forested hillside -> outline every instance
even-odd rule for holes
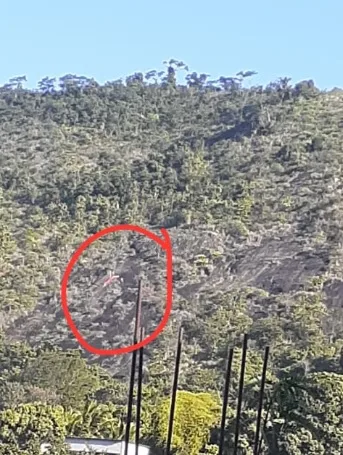
[[[206,74],[191,73],[183,62],[169,61],[164,72],[153,71],[102,85],[88,78],[68,75],[58,80],[44,78],[36,90],[25,89],[25,77],[14,78],[0,90],[0,454],[33,454],[39,438],[60,441],[64,434],[122,438],[130,357],[100,357],[81,352],[65,321],[60,302],[60,281],[72,253],[88,236],[108,226],[123,223],[136,224],[160,234],[160,228],[167,228],[173,245],[173,313],[165,330],[146,350],[143,421],[143,437],[151,446],[162,447],[166,436],[165,424],[178,326],[184,325],[185,346],[181,367],[177,435],[175,444],[178,455],[215,454],[218,448],[217,430],[225,360],[228,346],[238,347],[227,421],[228,442],[233,436],[240,348],[243,332],[250,337],[240,454],[251,455],[264,346],[271,346],[267,391],[271,413],[262,448],[263,455],[343,454],[343,237],[341,228],[343,219],[343,90],[319,91],[311,80],[293,84],[285,77],[264,87],[254,86],[252,70],[211,82]],[[143,277],[143,319],[147,334],[152,332],[160,322],[165,306],[165,257],[151,241],[137,234],[116,234],[96,241],[78,264],[69,283],[71,313],[88,342],[104,349],[131,344],[137,279]],[[101,293],[101,280],[112,267],[123,280]],[[178,83],[177,73],[186,78]]]

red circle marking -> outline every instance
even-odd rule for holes
[[[162,332],[168,321],[171,313],[172,305],[172,294],[173,290],[172,273],[172,248],[169,236],[166,229],[161,229],[163,239],[152,232],[138,226],[127,224],[110,226],[94,234],[84,241],[75,252],[69,262],[64,273],[61,284],[61,303],[65,318],[73,334],[83,348],[94,354],[112,356],[132,352],[146,345],[154,340]],[[146,236],[158,244],[164,250],[166,250],[167,256],[166,297],[166,308],[162,320],[154,332],[143,340],[138,343],[125,347],[117,349],[99,349],[87,343],[78,330],[72,319],[68,306],[67,295],[67,286],[70,275],[75,265],[83,251],[87,248],[95,241],[101,237],[110,233],[127,230],[131,231],[135,231]]]

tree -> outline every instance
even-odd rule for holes
[[[40,91],[46,94],[49,93],[53,93],[55,86],[55,84],[56,78],[52,78],[46,77],[37,83]]]
[[[207,393],[201,393],[197,394],[184,391],[179,391],[177,394],[173,441],[172,445],[177,450],[179,455],[197,455],[208,441],[211,429],[218,421],[220,417],[220,407],[218,401],[211,395]],[[156,421],[155,425],[158,441],[162,444],[166,442],[168,427],[168,420],[170,405],[170,399],[164,399],[158,408],[155,417]]]
[[[87,397],[91,395],[100,388],[99,374],[97,369],[88,366],[84,359],[82,359],[79,351],[70,352],[52,351],[43,352],[29,362],[21,375],[21,380],[26,383],[55,391],[61,398],[61,404],[68,407],[73,407],[77,409],[82,408]]]
[[[34,454],[43,442],[48,443],[57,444],[63,442],[66,435],[64,424],[64,412],[62,407],[54,407],[50,406],[25,404],[9,409],[0,412],[0,453],[9,454]]]

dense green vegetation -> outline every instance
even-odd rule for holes
[[[343,91],[320,92],[310,80],[293,85],[286,77],[264,87],[244,85],[253,71],[209,81],[207,75],[192,73],[181,62],[169,61],[164,72],[137,74],[102,86],[87,78],[67,75],[57,82],[46,77],[35,91],[24,89],[25,78],[16,78],[0,89],[0,352],[0,454],[34,454],[39,440],[49,440],[59,445],[65,434],[122,438],[130,357],[99,358],[80,351],[64,320],[59,298],[60,279],[72,253],[88,236],[109,225],[132,222],[157,232],[161,226],[167,228],[174,247],[174,302],[172,318],[162,335],[146,349],[145,360],[142,438],[157,449],[164,445],[176,332],[182,320],[185,330],[174,444],[177,454],[217,453],[220,398],[223,385],[224,361],[228,346],[237,347],[227,420],[227,443],[232,444],[242,335],[250,333],[241,437],[241,455],[251,455],[264,347],[270,344],[271,354],[266,392],[269,415],[262,448],[263,455],[341,454],[343,450],[342,416],[343,390],[342,259],[342,156]],[[147,238],[122,234],[98,240],[81,259],[69,284],[70,310],[86,340],[103,348],[128,345],[131,339],[137,276],[144,276],[143,317],[147,333],[158,325],[164,309],[164,255]],[[124,282],[99,293],[99,279],[115,264]],[[176,72],[186,71],[185,83],[176,83]]]

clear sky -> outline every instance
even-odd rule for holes
[[[318,87],[325,89],[343,86],[343,0],[290,0],[281,2],[276,0],[167,0],[81,0],[2,0],[0,12],[0,35],[2,62],[0,69],[0,85],[6,83],[10,77],[27,75],[29,87],[34,87],[44,76],[59,77],[68,73],[92,77],[101,83],[122,78],[139,71],[145,72],[154,69],[163,70],[163,61],[172,58],[184,61],[192,71],[209,73],[212,79],[222,76],[233,76],[241,70],[255,70],[259,74],[251,79],[251,83],[266,84],[280,77],[291,77],[293,83],[305,79],[313,79]]]

